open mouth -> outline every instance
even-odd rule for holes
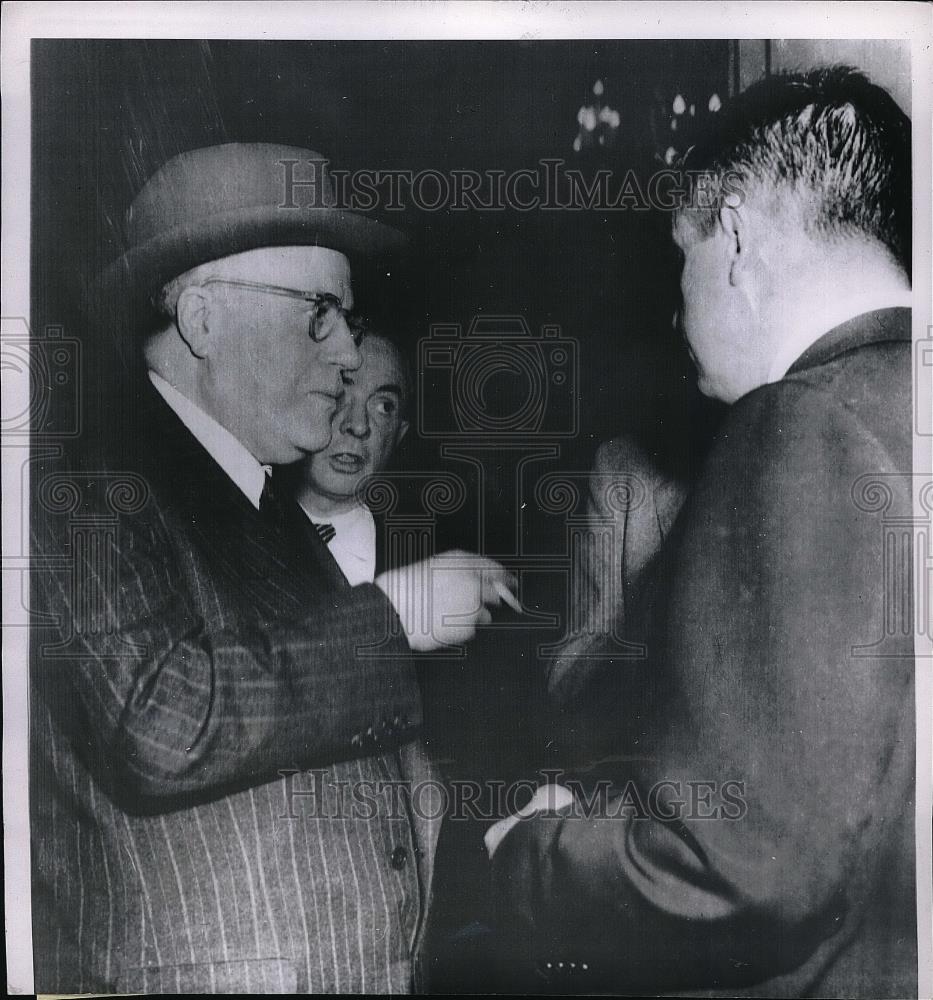
[[[364,459],[361,455],[345,452],[338,452],[329,456],[329,462],[334,471],[345,474],[355,474],[362,470],[364,463]]]

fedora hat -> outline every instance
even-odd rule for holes
[[[146,183],[131,204],[126,219],[125,251],[106,268],[102,276],[103,289],[120,288],[129,294],[150,295],[174,277],[208,261],[267,246],[320,246],[341,252],[353,259],[374,263],[397,259],[407,249],[407,237],[396,229],[337,206],[326,158],[311,149],[268,143],[229,143],[185,151],[166,162]]]

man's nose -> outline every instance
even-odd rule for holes
[[[370,431],[369,415],[365,402],[353,400],[347,402],[341,414],[340,429],[342,433],[361,439],[368,438]]]
[[[327,362],[348,371],[358,370],[362,360],[359,348],[356,343],[352,332],[344,316],[339,316],[322,345]]]

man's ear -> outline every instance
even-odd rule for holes
[[[724,241],[725,249],[728,259],[730,285],[738,285],[744,282],[750,264],[749,227],[741,208],[725,205],[719,210],[718,220],[719,234]]]
[[[176,324],[181,337],[196,358],[205,358],[210,352],[210,305],[208,293],[201,286],[192,285],[187,287],[180,293],[176,307]]]
[[[409,421],[405,420],[400,421],[400,422],[396,432],[395,445],[397,447],[408,432],[410,425]]]

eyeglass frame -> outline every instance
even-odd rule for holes
[[[312,314],[308,329],[308,336],[314,343],[323,343],[330,335],[329,331],[322,337],[316,336],[314,330],[315,323],[319,318],[318,310],[324,305],[338,310],[338,315],[344,319],[355,345],[359,347],[365,335],[365,329],[362,318],[357,316],[343,306],[340,297],[328,292],[311,293],[285,287],[237,279],[226,279],[218,277],[210,277],[199,283],[202,288],[214,284],[220,284],[247,290],[260,291],[302,301],[313,305],[316,311]]]

